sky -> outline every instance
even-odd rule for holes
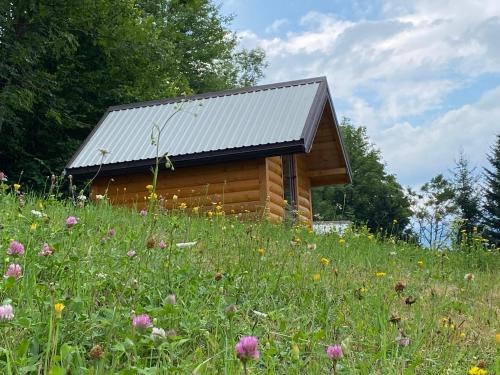
[[[402,185],[416,188],[439,173],[449,173],[461,151],[478,170],[488,165],[486,156],[500,131],[500,0],[459,0],[389,1],[303,0],[220,0],[222,13],[235,15],[231,28],[236,32],[243,47],[249,48],[260,47],[266,51],[268,66],[261,84],[321,76],[327,77],[338,120],[348,116],[354,124],[365,126],[371,140],[380,151],[390,173],[394,173]]]

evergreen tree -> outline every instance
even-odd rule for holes
[[[475,174],[475,168],[470,168],[468,160],[463,152],[461,152],[454,168],[453,177],[454,201],[458,211],[458,215],[461,223],[457,237],[459,243],[464,238],[463,234],[465,230],[467,238],[471,238],[473,228],[479,225],[481,214],[480,208],[481,204],[481,200],[479,191],[478,178]]]
[[[326,186],[313,189],[313,211],[316,217],[326,220],[349,220],[361,225],[367,225],[373,232],[382,231],[391,234],[402,234],[404,228],[408,225],[411,214],[410,207],[410,202],[394,175],[388,174],[381,160],[380,151],[373,147],[366,133],[366,128],[353,126],[348,119],[343,119],[341,129],[346,152],[350,162],[352,174],[352,184],[344,186]]]
[[[484,168],[485,172],[486,185],[485,190],[484,217],[483,222],[485,226],[484,233],[487,239],[498,247],[500,247],[500,133],[497,137],[496,144],[492,147],[490,156],[488,154],[488,160],[491,164],[491,168]]]

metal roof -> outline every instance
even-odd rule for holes
[[[312,142],[320,115],[329,96],[325,77],[288,82],[166,100],[139,103],[110,107],[66,167],[69,173],[78,174],[95,170],[101,165],[109,170],[115,168],[125,168],[132,163],[143,166],[150,165],[156,154],[156,146],[151,145],[153,126],[164,127],[159,144],[159,155],[169,154],[174,163],[180,161],[224,157],[234,154],[242,155],[259,150],[266,155],[279,154],[290,152],[305,152]],[[110,152],[103,158],[100,149],[105,149]]]

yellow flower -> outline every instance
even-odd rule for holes
[[[372,240],[374,237],[374,235],[372,234],[370,234],[366,237],[370,240]]]
[[[37,224],[36,223],[32,223],[30,227],[32,231],[33,230],[36,230],[37,226]]]
[[[65,307],[63,303],[56,303],[54,306],[54,310],[57,316],[60,317],[61,317],[62,312]]]
[[[487,371],[484,369],[480,368],[476,366],[475,366],[470,369],[469,368],[468,374],[471,375],[483,375],[487,374]]]
[[[212,211],[208,211],[207,213],[208,217],[212,217],[213,216],[213,212]]]
[[[175,201],[178,199],[178,196],[174,194],[172,197],[172,200]]]
[[[179,206],[180,209],[185,209],[187,206],[188,205],[184,202],[182,202]]]
[[[153,185],[149,184],[146,186],[146,188],[148,191],[152,191],[153,189]]]
[[[473,228],[473,232],[477,232],[478,228],[474,226]]]
[[[199,211],[199,207],[197,206],[192,208],[192,212],[197,214]]]
[[[466,234],[466,230],[464,229],[460,230],[460,233],[464,234],[465,232]]]
[[[363,287],[359,289],[359,292],[363,294],[367,292],[369,290],[365,287]]]
[[[338,240],[338,242],[340,245],[344,245],[346,243],[345,239],[341,238]]]
[[[417,263],[417,265],[421,268],[425,267],[424,266],[424,262],[421,260],[420,259]]]
[[[383,277],[387,274],[384,272],[377,272],[375,273],[376,277]]]
[[[499,344],[500,344],[500,333],[496,333],[495,340],[496,338],[496,343]]]
[[[257,250],[260,255],[263,255],[265,253],[265,249],[261,248],[260,248]]]
[[[156,200],[158,196],[156,193],[151,193],[148,197],[149,200]]]
[[[329,259],[322,257],[324,258],[320,258],[322,259],[320,260],[323,265],[326,266],[330,264],[330,263]]]
[[[395,218],[393,221],[393,224],[397,224],[398,222]]]
[[[13,185],[15,191],[18,191],[20,189],[21,185],[16,183]]]
[[[221,211],[222,207],[221,205],[216,205],[216,207],[215,207],[217,211]]]
[[[315,281],[319,281],[321,280],[321,276],[320,273],[317,273],[313,275],[313,280]]]

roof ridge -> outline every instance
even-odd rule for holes
[[[210,98],[236,95],[282,88],[294,86],[306,85],[308,84],[326,82],[326,76],[318,76],[304,79],[280,82],[276,83],[238,88],[220,91],[209,92],[187,96],[181,96],[170,98],[152,100],[112,106],[107,109],[107,112],[129,109],[176,103],[184,101],[190,101],[206,99]]]

